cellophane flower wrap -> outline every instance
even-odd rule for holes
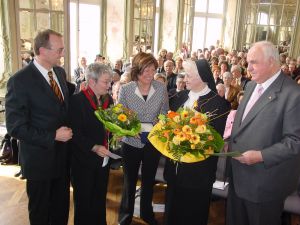
[[[107,130],[112,133],[112,137],[110,141],[110,146],[112,146],[112,148],[116,148],[118,138],[126,136],[131,136],[133,137],[139,134],[141,130],[141,125],[140,121],[137,116],[136,112],[123,106],[122,104],[116,104],[106,109],[102,109],[100,106],[95,112],[96,117],[102,122]]]
[[[224,145],[223,137],[209,125],[211,115],[198,112],[196,110],[187,108],[180,108],[175,112],[170,110],[167,115],[159,115],[159,121],[151,131],[148,137],[153,146],[164,155],[176,161],[191,163],[201,161],[214,154],[220,152]]]

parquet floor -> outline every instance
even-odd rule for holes
[[[14,177],[14,173],[19,170],[19,166],[4,166],[0,165],[0,225],[28,225],[27,202],[27,197],[25,189],[25,181],[19,179]],[[122,169],[118,170],[111,170],[107,198],[107,217],[108,225],[117,225],[118,209],[121,197],[122,183]],[[224,201],[218,201],[211,204],[210,219],[209,225],[224,225]],[[154,203],[164,203],[164,185],[155,185]],[[73,202],[71,197],[71,203],[69,221],[69,225],[73,225]],[[134,218],[132,225],[139,225],[146,224],[138,218]],[[162,224],[163,218],[163,213],[156,213],[157,220]]]

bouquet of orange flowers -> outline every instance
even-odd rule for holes
[[[159,115],[159,121],[153,128],[148,137],[151,143],[164,155],[176,161],[191,163],[203,160],[210,156],[220,152],[223,147],[224,143],[222,136],[209,125],[210,119],[209,114],[204,114],[188,108],[179,108],[177,112],[169,111],[167,115]]]
[[[112,133],[112,137],[110,141],[110,145],[113,149],[117,147],[118,145],[118,138],[125,136],[135,136],[139,134],[141,130],[141,125],[140,121],[137,117],[137,116],[136,112],[125,107],[121,104],[117,104],[117,105],[110,106],[109,108],[105,109],[99,108],[95,112],[95,114],[99,120],[103,123],[106,129]]]

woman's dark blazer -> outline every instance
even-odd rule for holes
[[[83,93],[84,92],[80,92],[80,93],[73,95],[70,100],[69,117],[70,123],[73,133],[73,137],[71,141],[72,166],[84,166],[92,169],[101,166],[104,159],[92,151],[92,147],[97,144],[98,145],[103,145],[106,136],[105,129],[103,125],[97,118],[94,113],[95,110],[92,107],[90,103]],[[114,104],[112,98],[109,98],[110,104]]]

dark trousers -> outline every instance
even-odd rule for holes
[[[166,225],[207,225],[209,210],[211,195],[212,188],[212,184],[203,184],[204,186],[200,188],[189,188],[183,187],[173,184],[168,183],[166,193],[164,223]]]
[[[230,183],[227,204],[227,209],[226,224],[229,225],[281,225],[281,216],[283,209],[284,204],[284,200],[280,201],[278,200],[269,202],[257,203],[251,202],[244,199],[238,197],[234,189],[234,185]]]
[[[137,179],[138,179],[138,173],[141,162],[142,162],[141,173],[141,185],[140,208],[140,216],[146,221],[154,221],[154,215],[152,206],[153,188],[155,181],[156,170],[157,170],[160,154],[149,142],[142,148],[136,148],[127,144],[123,144],[122,148],[123,152],[123,161],[124,181],[122,197],[119,213],[119,224],[124,225],[129,225],[132,220],[134,209],[135,196]]]
[[[101,166],[94,168],[88,168],[79,165],[71,166],[71,179],[73,187],[74,207],[74,225],[106,225],[106,200],[107,188],[109,173],[109,165],[102,167]]]
[[[27,193],[29,201],[28,207],[30,224],[33,225],[67,225],[68,221],[69,207],[69,188],[70,186],[69,179],[65,178],[60,178],[48,180],[27,180]]]

